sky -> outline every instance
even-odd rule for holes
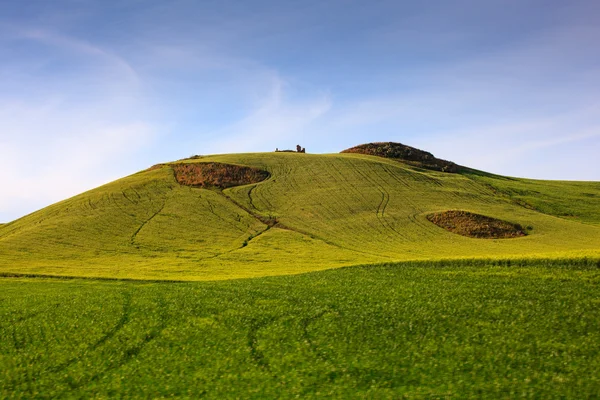
[[[40,208],[156,164],[199,154],[271,151],[300,144],[312,153],[334,153],[359,144],[377,141],[395,141],[432,152],[435,156],[474,168],[504,175],[543,179],[600,180],[600,3],[596,0],[527,0],[381,1],[169,0],[104,0],[0,0],[0,222],[8,222]]]

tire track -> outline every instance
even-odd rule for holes
[[[131,292],[124,292],[123,308],[121,317],[114,326],[93,344],[89,346],[87,350],[82,354],[71,358],[55,366],[48,369],[48,371],[55,373],[60,373],[76,362],[82,359],[87,351],[95,351],[101,346],[117,334],[129,320],[129,317],[131,309]]]
[[[97,341],[91,346],[91,350],[95,350],[113,337],[129,322],[129,318],[131,309],[131,292],[124,292],[123,296],[124,296],[122,311],[122,315],[115,325]]]
[[[147,345],[159,337],[167,326],[168,319],[166,313],[166,303],[161,295],[157,300],[159,311],[158,323],[145,334],[140,342],[128,348],[123,352],[121,357],[87,379],[77,382],[66,382],[70,389],[62,392],[60,397],[62,397],[72,390],[76,390],[88,385],[99,380],[107,374],[120,368],[137,357]]]
[[[143,229],[146,224],[147,224],[161,212],[164,208],[166,204],[167,200],[166,198],[161,206],[151,217],[144,221],[132,235],[130,239],[130,244],[135,247],[138,248],[140,247],[134,244],[135,240],[140,231]]]
[[[292,231],[303,235],[309,237],[314,240],[319,240],[327,244],[341,249],[363,254],[371,255],[379,255],[345,247],[314,234],[311,233],[298,228],[290,227],[278,221],[277,218],[267,218],[257,214],[241,204],[221,191],[216,191],[219,193],[235,205],[240,208],[263,224],[267,225],[267,228],[258,234],[252,236],[252,239],[255,239],[266,232],[272,227]],[[208,257],[209,258],[215,258],[225,254],[227,254],[247,246],[243,245],[242,247],[214,256]],[[388,258],[393,258],[391,257],[384,256]]]
[[[309,326],[325,315],[334,312],[329,308],[323,310],[310,317],[301,320],[302,337],[306,342],[313,353],[320,359],[324,361],[330,361],[331,359],[321,351],[312,339],[309,333]]]
[[[391,238],[395,238],[397,237],[390,232],[391,231],[397,234],[401,236],[403,235],[394,228],[385,220],[381,211],[382,209],[385,210],[385,208],[389,202],[389,193],[382,184],[375,179],[368,175],[363,171],[357,168],[354,168],[357,174],[361,176],[365,181],[370,183],[378,189],[382,193],[382,198],[377,208],[376,212],[376,216],[380,223],[383,228],[386,235]]]
[[[250,321],[250,325],[248,330],[247,339],[247,343],[249,350],[251,359],[260,367],[270,372],[271,368],[269,363],[263,352],[257,347],[258,341],[258,333],[259,331],[275,321],[277,319],[274,317],[271,317],[261,320],[255,318]]]
[[[137,202],[133,200],[126,194],[126,190],[122,190],[121,192],[124,198],[128,200],[129,202],[133,204],[137,204]],[[140,198],[139,194],[132,189],[129,189],[132,191],[137,194],[138,199]]]

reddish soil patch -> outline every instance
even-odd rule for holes
[[[169,165],[173,168],[177,182],[183,185],[198,187],[215,187],[223,189],[230,187],[243,185],[261,182],[271,176],[268,172],[257,168],[247,167],[238,165],[211,162],[207,163],[193,163],[175,164]]]
[[[492,239],[521,237],[527,235],[520,225],[465,211],[446,211],[439,213],[427,215],[427,219],[433,223],[451,232],[461,235],[474,238],[485,238]]]
[[[436,158],[431,153],[398,143],[392,142],[375,142],[361,145],[344,150],[340,153],[354,153],[371,155],[398,160],[418,167],[445,172],[450,172],[455,173],[461,170],[460,166],[452,162]]]

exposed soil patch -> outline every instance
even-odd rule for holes
[[[465,211],[446,211],[439,213],[427,215],[427,219],[433,223],[451,232],[461,235],[474,238],[485,238],[492,239],[521,237],[527,235],[521,225],[508,222],[485,216]]]
[[[452,162],[436,158],[431,153],[398,143],[392,142],[375,142],[361,145],[344,150],[340,153],[354,153],[371,155],[398,160],[418,167],[445,172],[455,173],[460,171],[462,167]]]
[[[222,189],[237,186],[261,182],[271,176],[268,172],[257,168],[247,167],[238,165],[211,162],[207,163],[197,163],[175,164],[171,165],[178,183],[189,186],[209,188],[214,187]]]

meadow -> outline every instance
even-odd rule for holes
[[[138,282],[93,280],[0,278],[0,398],[202,397],[207,398],[507,398],[592,398],[600,392],[600,268],[593,262],[548,261],[524,265],[510,264],[410,263],[345,268],[299,275],[210,282]]]
[[[203,156],[157,165],[0,226],[0,398],[552,398],[594,398],[600,391],[600,264],[600,185],[596,182],[540,181],[503,177],[463,168],[460,173],[439,172],[379,157],[357,154],[258,153]],[[506,238],[488,239],[458,235],[429,221],[443,215],[443,225],[450,227],[453,215],[494,230],[520,227]],[[239,175],[229,181],[195,176],[199,170],[233,171]],[[250,177],[255,183],[229,187]]]

